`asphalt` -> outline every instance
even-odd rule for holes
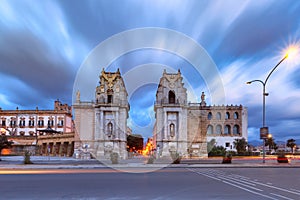
[[[291,158],[289,163],[277,163],[276,158],[272,157],[266,158],[265,163],[262,162],[262,158],[237,157],[237,158],[234,157],[231,164],[222,164],[222,158],[191,159],[186,159],[182,160],[180,164],[170,164],[170,160],[164,160],[160,159],[156,160],[153,164],[147,164],[147,158],[143,157],[136,157],[132,159],[123,160],[119,160],[119,164],[111,164],[111,160],[101,160],[101,161],[94,159],[77,159],[70,157],[59,157],[37,156],[31,156],[31,160],[33,164],[23,164],[24,156],[1,156],[2,161],[0,161],[0,170],[27,169],[86,169],[113,168],[117,169],[136,168],[143,168],[152,169],[169,167],[176,168],[265,168],[300,168],[300,158]]]

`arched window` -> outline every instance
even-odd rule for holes
[[[110,121],[107,125],[107,132],[108,136],[111,136],[113,132],[113,125]]]
[[[225,125],[224,130],[224,134],[230,134],[230,125]]]
[[[236,135],[240,134],[239,125],[234,125],[233,130],[233,134],[237,134]]]
[[[234,115],[234,119],[238,119],[239,117],[239,116],[238,112],[235,112]]]
[[[217,125],[216,128],[216,134],[221,135],[222,133],[222,126],[221,125]]]
[[[221,120],[221,113],[219,111],[216,115],[216,119],[219,120]]]
[[[208,125],[207,130],[207,134],[210,135],[208,134],[213,134],[213,126],[212,125]]]
[[[225,117],[225,119],[230,119],[230,113],[228,112],[226,112]]]
[[[175,93],[174,92],[170,90],[169,93],[168,98],[169,96],[169,104],[174,104],[175,102]]]
[[[172,122],[170,125],[170,136],[173,137],[175,136],[175,126]]]
[[[208,114],[208,120],[211,120],[212,118],[212,113],[210,111]]]
[[[108,89],[107,92],[107,103],[113,103],[113,90],[112,89]]]

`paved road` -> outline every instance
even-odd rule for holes
[[[298,175],[299,168],[219,168],[215,169],[205,168],[167,168],[149,173],[126,173],[107,168],[100,169],[69,169],[5,170],[0,177],[0,199],[112,199],[116,200],[127,199],[154,199],[158,200],[169,199],[268,199],[300,199],[300,178]]]

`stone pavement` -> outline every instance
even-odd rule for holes
[[[89,169],[106,168],[108,167],[117,169],[128,168],[163,168],[167,167],[178,168],[192,168],[196,167],[201,168],[222,168],[226,167],[235,168],[233,167],[242,168],[261,168],[265,167],[274,168],[285,167],[300,168],[300,158],[294,158],[290,160],[290,163],[277,163],[276,158],[266,158],[266,163],[262,163],[262,158],[251,158],[247,157],[241,158],[233,158],[232,164],[221,164],[222,158],[192,159],[188,159],[182,160],[180,164],[170,164],[170,160],[157,160],[152,164],[146,164],[147,158],[143,157],[136,157],[132,159],[124,160],[120,160],[118,164],[111,165],[110,160],[105,160],[99,161],[95,159],[86,159],[88,160],[77,159],[70,157],[58,157],[36,156],[31,156],[31,160],[34,164],[23,164],[23,156],[2,156],[0,163],[0,169],[4,170],[21,169]]]

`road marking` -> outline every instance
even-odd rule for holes
[[[224,176],[223,175],[224,179],[229,180],[231,180],[243,183],[253,186],[256,186],[256,184],[250,183],[248,181],[240,180],[235,178],[227,177],[229,176]]]
[[[269,193],[275,196],[280,197],[284,199],[291,200],[295,200],[291,198],[290,198],[277,194],[273,193]]]
[[[273,185],[273,184],[269,182],[265,183],[258,182],[258,180],[254,178],[254,181],[247,177],[233,174],[227,174],[222,171],[211,169],[194,169],[192,170],[188,169],[188,170],[196,173],[222,182],[236,187],[255,194],[271,199],[277,199],[275,198],[258,192],[263,192],[264,191],[254,186],[260,185],[263,186],[277,190],[293,194],[298,195],[300,196],[300,191],[295,189],[290,189],[290,190],[274,186]],[[281,198],[289,200],[293,199],[279,194],[273,193],[269,193],[272,195]],[[255,190],[257,191],[252,191]]]
[[[249,182],[255,183],[261,185],[272,188],[286,192],[298,195],[299,197],[300,195],[300,193],[299,192],[295,192],[287,189],[281,188],[274,186],[273,186],[266,184],[255,181],[253,181],[249,180]]]
[[[291,188],[290,190],[298,192],[300,192],[300,190],[295,189]]]
[[[223,182],[233,186],[249,192],[254,194],[262,196],[270,199],[277,200],[279,200],[270,196],[265,195],[251,190],[245,188],[232,184],[229,182],[223,181]]]
[[[257,188],[244,184],[238,182],[234,182],[233,181],[233,180],[230,180],[229,183],[231,181],[234,183],[231,184],[243,185],[242,186],[250,188],[254,190],[256,190],[262,192],[263,190]],[[228,180],[224,181],[223,179],[223,182],[228,182],[228,181]]]

